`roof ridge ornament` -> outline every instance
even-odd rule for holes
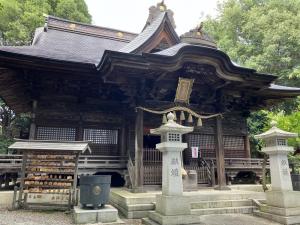
[[[174,29],[176,28],[174,17],[173,18],[174,14],[173,11],[167,8],[167,5],[166,5],[164,0],[162,0],[162,1],[156,4],[156,6],[151,6],[149,9],[149,15],[147,20],[146,23],[145,28],[144,26],[143,30],[157,19],[158,16],[162,13],[166,13]]]
[[[195,28],[190,30],[190,31],[185,33],[180,37],[182,42],[188,43],[190,44],[201,45],[210,47],[217,48],[217,46],[215,42],[212,37],[207,34],[203,29],[204,25],[203,21],[201,21]]]
[[[167,10],[167,7],[165,3],[164,4],[164,0],[162,0],[162,2],[158,4],[160,5],[159,8],[161,12],[163,12]]]

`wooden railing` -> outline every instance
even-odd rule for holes
[[[0,154],[0,169],[9,169],[13,170],[22,168],[21,167],[22,161],[22,155],[3,154],[2,154]]]
[[[145,148],[143,152],[143,156],[144,162],[149,163],[153,163],[162,162],[162,153],[156,149]]]
[[[126,169],[127,165],[128,158],[127,157],[115,156],[97,156],[91,155],[93,156],[80,156],[79,161],[79,166],[78,164],[79,169],[99,169],[103,168],[110,169]]]
[[[162,165],[156,164],[146,164],[148,165],[144,165],[144,185],[158,185],[162,184]],[[186,170],[194,170],[197,172],[198,184],[211,184],[211,181],[209,175],[209,170],[205,167],[201,167],[197,165],[188,165],[183,167]]]
[[[144,185],[158,185],[162,184],[162,165],[152,164],[153,165],[149,164],[148,165],[144,165]]]
[[[228,169],[262,169],[263,159],[253,158],[226,158],[224,159],[225,163],[225,168]],[[212,161],[216,166],[216,159],[214,158],[207,158],[204,160],[208,161],[208,160]],[[269,167],[269,160],[267,163],[267,167]]]
[[[127,167],[127,163],[128,159],[127,157],[115,156],[97,156],[91,155],[93,156],[80,156],[79,161],[79,166],[78,164],[79,169],[99,169],[103,168],[110,169],[126,169]],[[3,169],[21,169],[22,159],[22,155],[10,155],[6,154],[8,155],[0,155],[0,170]]]
[[[129,180],[130,184],[128,184],[132,186],[132,188],[135,184],[134,185],[135,179],[135,167],[133,162],[130,156],[128,157],[127,170],[128,168],[128,173],[130,181]]]

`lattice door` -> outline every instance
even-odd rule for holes
[[[101,155],[118,155],[118,130],[106,129],[84,129],[84,133],[83,138],[85,140],[91,141],[90,148],[91,146],[92,154]]]

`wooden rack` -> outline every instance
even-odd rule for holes
[[[13,207],[27,208],[31,206],[54,206],[57,208],[67,208],[71,209],[77,202],[77,196],[76,192],[79,155],[82,152],[86,149],[89,149],[88,143],[64,142],[53,143],[55,142],[22,141],[14,144],[9,148],[20,149],[24,146],[22,150],[23,154],[19,193],[17,198],[17,192],[15,191]]]

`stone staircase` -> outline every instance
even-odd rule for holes
[[[191,208],[192,214],[197,215],[221,214],[252,214],[256,207],[253,205],[252,200],[245,199],[242,199],[238,200],[228,200],[208,201],[202,201],[193,203],[192,201],[191,206]]]
[[[190,199],[192,215],[197,215],[197,216],[213,214],[252,214],[256,209],[256,205],[253,204],[251,199],[265,199],[265,192],[238,191],[240,190],[226,191],[212,191],[202,190],[204,191],[190,192],[184,194]],[[147,217],[149,212],[155,210],[156,193],[157,195],[161,192],[143,193],[132,193],[125,190],[121,190],[115,189],[111,192],[110,199],[110,203],[114,206],[127,218],[135,219],[139,219]]]

